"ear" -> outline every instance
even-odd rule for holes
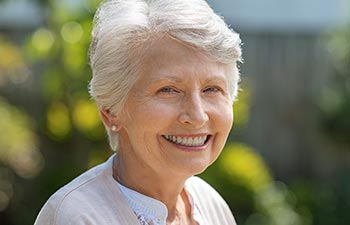
[[[119,131],[120,127],[119,124],[119,120],[117,116],[112,114],[109,109],[105,109],[100,111],[101,117],[103,121],[103,122],[107,128],[113,130],[114,132]]]

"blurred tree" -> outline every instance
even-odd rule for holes
[[[262,158],[250,147],[244,144],[234,143],[228,143],[216,163],[209,168],[201,176],[212,184],[223,196],[230,206],[234,213],[238,224],[255,225],[302,225],[310,224],[307,219],[301,216],[295,209],[295,199],[290,197],[294,195],[283,183],[274,181],[272,176]]]
[[[49,139],[55,142],[68,143],[78,136],[82,135],[90,141],[103,141],[105,138],[104,130],[94,103],[90,99],[87,91],[88,81],[92,75],[87,60],[87,52],[89,44],[93,12],[94,12],[99,1],[80,1],[76,2],[68,1],[52,1],[41,1],[47,8],[49,12],[45,26],[38,28],[28,40],[26,46],[27,58],[34,65],[40,65],[41,81],[41,92],[43,100],[46,106],[45,113],[45,132]]]
[[[7,103],[4,99],[0,98],[0,129],[2,133],[0,136],[0,212],[6,209],[9,205],[14,193],[14,174],[22,178],[31,178],[38,174],[43,165],[43,159],[37,147],[36,136],[32,129],[33,122],[27,116],[27,115]]]
[[[7,85],[6,89],[10,90],[12,86],[20,91],[15,85],[28,81],[26,87],[36,91],[34,96],[24,96],[32,104],[23,104],[20,111],[6,100],[0,97],[0,129],[8,131],[0,135],[0,212],[0,224],[32,224],[41,206],[54,191],[87,168],[105,160],[110,153],[106,136],[95,105],[90,99],[87,92],[88,81],[91,76],[86,54],[88,48],[93,14],[99,1],[62,1],[50,0],[40,2],[45,12],[45,23],[33,32],[27,39],[23,50],[0,36],[0,85]],[[5,98],[16,99],[22,98],[8,95],[13,92],[1,92]]]
[[[5,85],[9,83],[17,84],[25,81],[28,77],[28,69],[23,56],[21,49],[2,35],[0,35],[0,87]]]
[[[349,26],[332,32],[326,36],[326,44],[329,50],[331,56],[333,68],[333,74],[326,88],[321,91],[319,106],[319,116],[321,128],[327,135],[335,141],[350,144],[350,66],[350,24]]]
[[[0,162],[9,167],[18,175],[24,178],[35,177],[42,167],[43,159],[38,149],[36,136],[32,129],[33,123],[28,116],[20,111],[16,108],[8,104],[5,100],[0,98],[0,130],[4,131],[0,137]]]

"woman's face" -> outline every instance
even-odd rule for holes
[[[158,173],[179,173],[190,176],[201,172],[209,166],[219,155],[225,143],[233,122],[232,102],[229,93],[228,66],[212,61],[205,55],[170,39],[165,39],[155,44],[151,50],[139,79],[134,86],[126,103],[124,112],[119,116],[120,154],[127,156],[126,160],[129,165],[144,170],[148,170]]]

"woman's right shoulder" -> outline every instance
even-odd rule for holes
[[[42,208],[36,220],[35,225],[74,224],[82,224],[78,221],[83,221],[84,214],[88,212],[92,205],[98,204],[98,203],[101,198],[101,193],[106,192],[104,183],[106,183],[104,180],[108,179],[103,169],[104,164],[102,164],[82,174],[55,192],[47,201]]]

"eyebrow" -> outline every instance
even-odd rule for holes
[[[224,78],[219,76],[214,76],[216,77],[210,77],[205,80],[206,83],[226,83],[227,81],[228,80]]]
[[[226,89],[227,88],[230,86],[229,83],[228,79],[219,75],[213,74],[213,75],[208,77],[201,82],[203,84],[207,84],[207,83],[211,84],[224,85]],[[150,80],[150,85],[154,85],[158,83],[167,82],[176,83],[180,83],[184,82],[183,79],[173,75],[164,75],[164,76],[151,79]]]
[[[157,78],[151,79],[151,83],[155,83],[159,82],[168,81],[176,83],[178,83],[182,82],[182,79],[175,76],[172,76],[166,75],[164,76],[163,76],[159,78]]]

